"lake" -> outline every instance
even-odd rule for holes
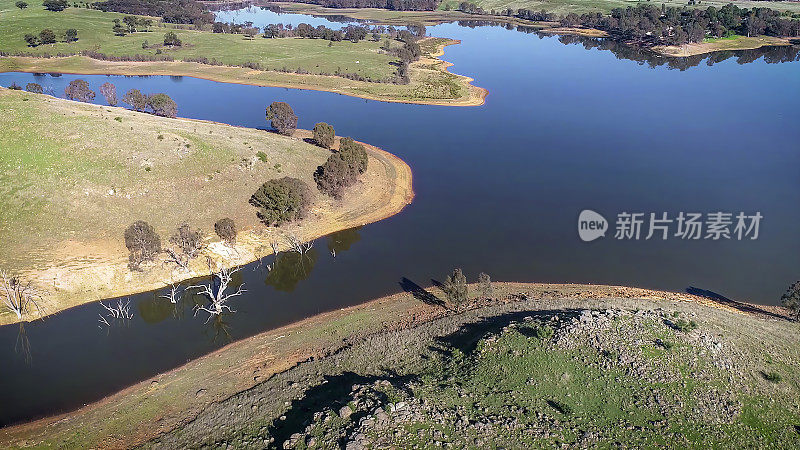
[[[93,302],[33,323],[0,327],[0,353],[3,375],[0,385],[0,425],[75,408],[239,339],[312,315],[400,291],[399,282],[404,276],[423,286],[461,266],[472,282],[482,270],[495,280],[626,285],[677,291],[693,286],[739,300],[775,305],[786,288],[800,276],[800,175],[800,82],[797,49],[771,49],[674,61],[600,41],[540,36],[497,27],[467,27],[445,24],[428,28],[428,34],[461,39],[462,44],[447,47],[442,58],[455,64],[450,71],[470,76],[490,92],[483,107],[448,107],[382,103],[322,92],[226,84],[184,77],[55,76],[14,73],[0,73],[0,86],[37,82],[59,97],[70,80],[82,77],[95,89],[108,80],[122,93],[134,87],[148,93],[165,92],[177,102],[180,116],[265,128],[264,108],[273,101],[287,101],[299,116],[299,126],[308,129],[321,120],[332,124],[339,135],[350,136],[398,155],[412,166],[416,199],[402,213],[375,224],[321,238],[306,257],[283,253],[271,274],[254,264],[239,272],[248,292],[231,303],[236,312],[205,324],[205,317],[192,317],[190,303],[175,309],[155,292],[131,296],[135,316],[126,327],[98,328],[99,305]],[[762,214],[758,239],[646,239],[646,228],[639,240],[614,238],[618,213],[707,213],[718,212]],[[578,215],[585,208],[601,213],[610,223],[606,237],[587,243],[578,238]],[[288,23],[287,16],[258,16],[257,12],[229,13],[230,19]]]

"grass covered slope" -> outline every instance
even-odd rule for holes
[[[161,27],[157,18],[149,32],[138,32],[118,37],[112,32],[113,20],[125,15],[80,8],[68,8],[61,12],[46,11],[40,4],[30,4],[28,8],[20,10],[14,6],[15,0],[0,0],[0,51],[11,55],[0,59],[0,71],[53,72],[92,74],[151,75],[176,75],[191,76],[225,82],[322,90],[378,100],[451,105],[477,105],[482,103],[485,91],[470,84],[471,79],[448,73],[444,62],[436,60],[434,65],[418,61],[410,65],[411,83],[406,85],[383,82],[358,81],[332,75],[336,73],[355,74],[374,81],[388,81],[395,76],[397,58],[380,49],[385,39],[377,42],[368,39],[355,43],[348,41],[332,42],[322,39],[287,38],[267,39],[258,36],[250,40],[239,34],[227,34],[177,29],[168,24]],[[118,62],[93,59],[83,56],[40,58],[36,55],[77,55],[84,51],[98,52],[115,57],[141,55],[158,58],[166,55],[176,61]],[[37,35],[45,27],[55,31],[58,43],[28,47],[24,39],[26,33]],[[173,31],[184,44],[179,47],[166,47],[161,45],[166,31]],[[78,42],[63,42],[63,33],[70,28],[78,29]],[[189,62],[199,58],[220,61],[223,66]],[[235,66],[255,64],[263,71]],[[33,57],[19,57],[19,53],[29,54]],[[146,40],[149,46],[146,50],[141,47]],[[401,46],[400,42],[392,41],[390,45]]]
[[[630,0],[470,0],[470,3],[474,3],[488,12],[494,10],[499,13],[506,9],[527,9],[535,11],[543,10],[563,16],[569,13],[575,13],[580,14],[597,12],[608,13],[615,8],[624,8],[642,3],[644,1]],[[782,0],[765,2],[761,1],[739,0],[704,0],[695,6],[689,6],[685,0],[664,0],[653,4],[659,5],[663,3],[667,6],[697,8],[704,9],[712,6],[719,8],[729,3],[733,3],[741,8],[747,8],[766,7],[780,11],[800,12],[800,2]],[[449,6],[454,10],[458,8],[460,0],[443,0],[439,9],[444,10]]]
[[[450,441],[457,448],[485,448],[495,442],[508,448],[551,447],[555,442],[612,443],[614,438],[625,444],[657,443],[673,437],[673,445],[727,443],[792,446],[800,436],[792,433],[798,417],[799,324],[781,319],[779,308],[755,315],[696,296],[612,286],[495,283],[492,299],[476,299],[476,286],[470,286],[471,303],[459,313],[434,304],[444,297],[439,289],[414,290],[313,317],[235,343],[170,372],[153,377],[76,412],[0,430],[0,444],[5,447],[119,448],[135,446],[151,440],[145,447],[168,448],[200,447],[281,448],[287,440],[291,447],[336,448],[350,441],[400,448]]]
[[[79,103],[36,94],[0,89],[0,212],[4,218],[0,225],[0,268],[32,281],[46,293],[44,306],[48,314],[81,303],[158,288],[166,282],[206,274],[205,257],[195,258],[191,272],[171,271],[170,266],[157,267],[141,273],[131,273],[127,267],[127,254],[122,231],[135,220],[145,220],[154,226],[165,246],[177,226],[184,222],[203,231],[207,237],[214,236],[213,223],[223,217],[232,217],[241,231],[237,252],[230,254],[219,248],[209,248],[209,256],[235,263],[251,262],[265,250],[259,248],[282,231],[261,226],[248,199],[264,181],[285,176],[300,178],[310,186],[316,197],[309,216],[296,227],[298,237],[309,239],[354,226],[376,221],[398,212],[412,197],[410,168],[394,156],[368,146],[370,161],[363,182],[354,187],[340,203],[316,192],[312,174],[331,152],[301,140],[309,134],[299,130],[294,139],[263,131],[188,119],[168,119],[118,108]],[[2,312],[0,323],[12,321],[13,316]]]

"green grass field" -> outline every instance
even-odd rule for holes
[[[494,10],[498,12],[510,8],[514,10],[522,8],[538,11],[542,9],[560,15],[565,15],[571,12],[580,14],[590,12],[609,12],[614,8],[623,8],[640,4],[651,4],[659,6],[663,3],[669,6],[681,7],[685,6],[704,9],[710,6],[720,7],[732,2],[728,0],[704,0],[695,6],[688,6],[686,1],[680,0],[654,0],[650,2],[643,0],[471,0],[486,11]],[[742,8],[766,7],[780,11],[800,12],[800,2],[780,1],[740,1],[734,0],[733,3]],[[460,0],[444,0],[438,9],[443,10],[449,5],[452,9],[456,9]]]
[[[155,56],[159,49],[163,55],[179,60],[205,57],[210,60],[215,59],[227,65],[238,65],[250,62],[257,63],[269,71],[286,69],[294,71],[299,68],[310,73],[318,74],[322,73],[333,74],[338,70],[347,73],[356,73],[375,80],[385,80],[392,77],[396,67],[390,64],[397,59],[378,49],[382,43],[366,40],[356,43],[346,41],[336,42],[329,46],[329,41],[318,39],[287,38],[279,39],[265,39],[258,36],[253,39],[246,39],[243,35],[219,34],[203,31],[181,30],[158,25],[158,18],[149,32],[138,32],[118,37],[112,32],[113,20],[125,15],[71,7],[61,12],[46,11],[40,4],[31,3],[28,8],[21,10],[14,6],[15,0],[0,0],[0,50],[8,53],[27,52],[35,54],[75,54],[87,50],[118,56],[148,55]],[[29,47],[24,39],[26,33],[37,35],[44,27],[55,31],[59,43]],[[183,42],[181,47],[172,48],[163,46],[163,36],[168,31],[174,31]],[[71,43],[63,42],[64,31],[71,28],[78,30],[78,41]],[[146,42],[153,48],[143,49],[142,44]]]

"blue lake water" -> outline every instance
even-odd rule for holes
[[[0,424],[73,408],[202,355],[230,342],[316,313],[359,303],[401,290],[398,283],[404,276],[423,286],[461,266],[471,281],[483,270],[496,280],[617,284],[680,291],[694,285],[739,300],[775,304],[789,284],[800,276],[800,175],[800,63],[787,52],[733,55],[723,60],[698,58],[669,65],[649,54],[646,62],[618,58],[619,51],[592,49],[554,37],[542,37],[494,27],[468,28],[447,24],[428,28],[428,34],[462,39],[462,44],[447,47],[443,59],[455,63],[451,70],[475,78],[475,84],[490,90],[485,106],[467,108],[382,103],[322,92],[226,84],[184,77],[55,76],[14,73],[0,73],[0,86],[38,82],[60,97],[69,81],[82,77],[95,88],[109,80],[122,92],[135,87],[146,93],[166,92],[178,103],[180,116],[264,128],[264,108],[273,101],[286,101],[294,108],[303,129],[325,120],[339,133],[389,150],[409,163],[414,173],[415,201],[401,213],[378,223],[320,239],[306,259],[284,254],[271,274],[251,265],[240,273],[249,294],[232,302],[236,313],[207,324],[185,304],[176,311],[155,293],[132,296],[134,318],[128,325],[107,330],[96,327],[100,305],[87,304],[34,323],[0,327]],[[616,216],[620,212],[667,213],[716,211],[762,213],[758,240],[650,239],[631,240],[613,239]],[[613,229],[603,238],[587,244],[578,238],[577,217],[584,208],[604,214]],[[231,20],[258,20],[242,13]],[[263,19],[287,23],[286,16]],[[333,259],[327,246],[338,248]]]

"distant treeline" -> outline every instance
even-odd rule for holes
[[[401,11],[431,11],[437,9],[442,0],[293,0],[298,3],[303,3],[316,4],[324,7],[333,8],[378,8]]]
[[[782,37],[800,37],[800,20],[796,20],[784,13],[768,8],[740,8],[733,4],[728,4],[720,8],[711,6],[706,9],[644,5],[640,4],[634,7],[612,9],[610,16],[599,13],[588,13],[581,15],[570,13],[560,18],[543,10],[538,12],[526,9],[513,10],[509,9],[490,13],[532,21],[553,22],[558,21],[563,27],[583,27],[604,30],[616,39],[647,46],[664,44],[669,45],[680,45],[691,42],[700,42],[709,37],[724,37],[736,34],[747,36],[764,35]],[[488,14],[484,10],[470,2],[462,2],[457,9],[473,14]]]
[[[182,24],[201,24],[214,22],[214,15],[200,2],[193,0],[106,0],[92,4],[96,8],[103,11],[109,11],[137,15],[144,15],[161,17],[164,22]]]

